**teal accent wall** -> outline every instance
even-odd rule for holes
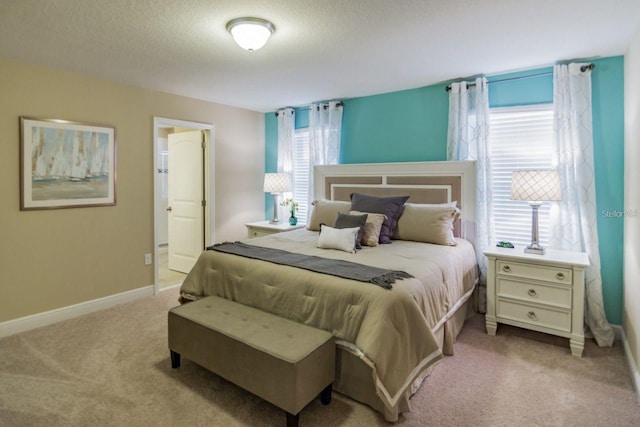
[[[608,320],[614,324],[622,324],[623,287],[623,246],[624,218],[620,215],[624,210],[624,60],[623,56],[592,60],[596,67],[592,72],[593,133],[596,193],[596,201],[598,216],[598,230],[604,305]]]
[[[441,84],[421,88],[366,97],[343,100],[344,104],[341,155],[342,163],[348,164],[353,163],[398,162],[419,161],[435,161],[446,160],[446,144],[448,121],[448,95],[445,90],[446,84]]]
[[[500,107],[507,107],[521,105],[531,105],[549,103],[553,103],[553,67],[548,67],[531,71],[511,73],[487,78],[489,85],[489,103],[491,108]]]
[[[278,128],[277,119],[274,113],[265,113],[265,172],[277,172],[277,150]]]
[[[446,161],[446,145],[448,114],[448,96],[444,83],[403,91],[343,100],[344,105],[341,156],[342,163],[400,162],[413,161]],[[593,102],[593,129],[598,226],[604,304],[608,320],[614,324],[622,324],[622,261],[623,217],[616,217],[616,212],[624,212],[623,192],[624,162],[623,110],[624,100],[624,57],[619,56],[592,60],[596,67],[592,72]],[[491,108],[552,102],[553,96],[552,66],[533,70],[489,77],[489,95]],[[276,171],[277,123],[273,113],[266,113],[266,171]],[[298,109],[296,116],[296,127],[308,127],[308,110]],[[274,207],[266,205],[265,210],[267,217]],[[511,80],[506,79],[527,76],[533,77]]]

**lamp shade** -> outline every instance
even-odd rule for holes
[[[264,177],[264,192],[275,193],[282,193],[290,191],[291,185],[291,179],[290,174],[286,173],[266,173]]]
[[[237,44],[244,49],[252,52],[263,47],[271,36],[275,31],[275,26],[269,21],[259,18],[244,17],[231,20],[227,25],[227,29],[231,34]]]
[[[540,201],[557,201],[562,200],[560,181],[558,170],[522,170],[520,171],[514,171],[512,176],[511,197],[512,200]]]

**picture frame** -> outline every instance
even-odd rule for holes
[[[19,120],[20,132],[20,210],[52,209],[116,205],[117,162],[116,129],[112,126],[53,119],[36,118],[21,116]]]

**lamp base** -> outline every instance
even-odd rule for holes
[[[531,201],[529,203],[532,209],[532,240],[530,245],[525,248],[524,252],[527,253],[539,255],[545,255],[545,248],[539,244],[538,221],[538,210],[542,202]]]
[[[524,249],[524,253],[528,253],[540,255],[544,255],[546,251],[545,248],[537,244],[532,244],[528,246]]]
[[[274,202],[273,209],[274,207],[273,213],[273,217],[271,221],[268,223],[273,224],[278,224],[281,222],[280,221],[278,217],[278,193],[272,193],[273,199],[274,199],[273,204]]]

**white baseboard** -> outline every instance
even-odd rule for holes
[[[176,288],[178,288],[182,286],[182,282],[180,282],[175,284],[166,286],[159,289],[159,292],[167,291],[168,290],[172,290]]]
[[[635,390],[637,399],[640,405],[640,373],[636,364],[633,358],[626,335],[623,328],[619,326],[615,326],[617,335],[619,330],[624,349],[628,364],[630,369],[632,382]]]
[[[144,287],[121,293],[64,307],[15,319],[0,323],[0,338],[26,331],[76,317],[86,314],[105,309],[124,303],[129,302],[154,295],[154,285]]]

